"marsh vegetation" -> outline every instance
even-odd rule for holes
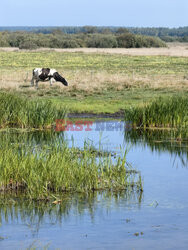
[[[12,94],[4,92],[0,92],[0,128],[14,127],[19,128],[34,128],[38,129],[51,128],[55,124],[55,120],[60,118],[62,120],[65,116],[65,110],[61,110],[56,107],[49,101],[45,101],[29,100],[24,97],[19,97],[18,94]]]
[[[98,190],[103,190],[107,189],[116,191],[124,189],[131,189],[142,190],[141,176],[128,165],[126,159],[126,151],[123,157],[119,157],[113,162],[111,154],[106,155],[90,149],[90,148],[87,144],[82,151],[75,148],[68,148],[65,142],[60,138],[52,142],[37,144],[28,140],[27,141],[19,139],[14,141],[9,134],[9,136],[4,135],[4,139],[0,145],[0,190],[4,192],[12,190],[15,191],[21,190],[26,192],[28,197],[38,199],[49,199],[51,194],[59,194],[63,192],[86,192]]]
[[[163,127],[170,128],[182,128],[187,129],[188,127],[188,97],[174,96],[173,97],[167,98],[159,98],[155,100],[140,107],[129,107],[131,108],[125,110],[125,120],[128,121],[132,122],[133,126],[134,127],[138,127],[143,128],[150,127],[165,128]]]

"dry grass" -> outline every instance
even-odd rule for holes
[[[120,73],[116,74],[103,71],[97,72],[78,70],[73,72],[68,70],[63,72],[69,80],[69,87],[64,87],[60,82],[55,82],[51,88],[49,82],[39,82],[39,88],[48,90],[53,88],[58,89],[58,92],[66,94],[73,92],[82,92],[90,94],[98,92],[101,93],[107,90],[111,90],[122,91],[128,88],[140,88],[161,89],[186,90],[188,89],[188,80],[180,76],[169,75],[165,76],[155,75],[147,75],[143,76],[138,74],[133,73],[132,75],[128,75],[124,73]],[[16,71],[18,72],[10,71],[12,72],[2,71],[0,75],[0,89],[23,91],[37,91],[34,87],[30,87],[31,72],[23,70]]]
[[[54,49],[55,51],[60,52],[74,52],[93,53],[98,53],[117,54],[127,55],[138,56],[156,56],[160,55],[165,56],[173,56],[184,57],[188,57],[188,44],[186,43],[168,43],[166,48],[114,48],[110,49],[106,48],[86,48],[66,49]]]
[[[39,88],[47,91],[56,89],[60,93],[70,95],[74,94],[77,96],[84,94],[102,93],[107,90],[123,91],[124,89],[133,88],[167,89],[180,90],[188,90],[187,58],[182,58],[182,56],[188,57],[188,44],[172,43],[166,48],[151,48],[129,49],[92,49],[88,48],[74,49],[50,49],[50,51],[54,50],[60,52],[73,52],[80,51],[84,53],[95,53],[93,55],[78,53],[75,54],[71,53],[64,54],[58,53],[43,53],[39,54],[32,52],[25,53],[21,52],[17,53],[13,52],[7,53],[2,52],[2,55],[6,54],[3,59],[8,62],[0,68],[0,89],[13,90],[24,92],[37,92],[36,88],[30,87],[30,83],[32,75],[32,69],[37,62],[39,65],[41,60],[47,66],[54,57],[57,60],[51,64],[55,65],[58,64],[58,71],[67,79],[70,84],[68,88],[57,82],[50,88],[49,82],[39,83]],[[158,55],[181,56],[176,58],[162,57],[128,57],[119,55],[107,56],[96,55],[96,53],[104,53],[130,55]],[[16,48],[0,48],[0,50],[11,51],[20,50]],[[26,57],[26,67],[21,62]],[[75,59],[79,67],[75,66]],[[15,62],[15,66],[12,66],[12,61]],[[29,63],[33,61],[35,61],[35,64]],[[25,56],[19,57],[20,54]],[[43,51],[48,49],[40,49]]]
[[[85,48],[65,49],[59,49],[41,48],[34,51],[54,51],[63,53],[64,52],[75,52],[92,53],[96,53],[117,54],[127,55],[138,56],[156,56],[160,55],[165,56],[173,56],[184,57],[188,57],[188,43],[167,43],[167,47],[165,48],[129,48],[131,49],[123,48],[112,48],[114,49],[108,48]],[[0,48],[0,51],[19,51],[19,49],[17,48]],[[23,50],[21,51],[26,51],[24,50]]]

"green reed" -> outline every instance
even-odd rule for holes
[[[131,108],[125,110],[125,120],[127,121],[131,121],[135,127],[159,127],[182,128],[187,128],[188,126],[188,98],[186,97],[176,96],[172,96],[174,97],[164,98],[161,97],[155,100],[140,107],[129,107]]]
[[[142,189],[140,174],[135,171],[130,170],[126,162],[126,152],[123,158],[118,158],[117,161],[113,162],[111,156],[103,157],[102,154],[96,154],[88,148],[85,148],[78,152],[78,149],[74,148],[68,148],[64,142],[51,143],[38,145],[30,143],[25,144],[19,143],[10,143],[5,141],[0,144],[0,191],[17,190],[25,190],[30,198],[45,199],[51,195],[63,192],[83,192],[108,189],[117,190],[126,189],[136,187]]]
[[[29,100],[22,97],[22,98],[15,94],[6,93],[2,92],[0,95],[0,127],[3,128],[9,127],[30,128],[40,128],[40,129],[44,128],[51,127],[54,123],[56,119],[63,119],[65,116],[65,110],[61,110],[56,107],[49,101]]]

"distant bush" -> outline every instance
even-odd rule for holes
[[[146,45],[149,45],[145,47],[166,47],[166,45],[160,38],[147,36],[146,38],[145,36],[146,41]]]
[[[118,45],[117,40],[115,36],[110,34],[104,35],[106,34],[93,34],[93,35],[88,37],[87,43],[87,47],[100,48],[114,48],[118,47]]]
[[[9,47],[9,44],[6,34],[3,33],[5,32],[1,33],[0,34],[0,47]]]
[[[136,47],[136,36],[130,33],[126,33],[119,35],[117,38],[118,43],[118,47],[125,48],[131,48]]]
[[[136,35],[129,33],[125,33],[120,35],[117,37],[118,44],[118,47],[127,48],[133,48],[150,47],[166,47],[166,44],[160,39],[156,37],[144,36],[140,35]]]
[[[19,49],[37,49],[38,48],[37,43],[33,40],[27,39],[25,40],[24,38],[24,40],[20,42],[19,47]]]

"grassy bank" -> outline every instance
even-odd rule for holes
[[[153,101],[144,105],[141,107],[129,107],[131,108],[125,110],[125,120],[127,121],[131,121],[133,125],[133,127],[144,127],[142,128],[151,127],[157,127],[180,128],[186,128],[187,130],[188,124],[188,97],[183,97],[173,96],[175,97],[165,98],[160,98]]]
[[[9,143],[11,142],[6,140],[0,144],[0,190],[5,192],[11,190],[15,191],[20,190],[25,191],[30,198],[41,199],[48,198],[52,195],[64,192],[84,192],[108,189],[113,190],[130,189],[136,186],[137,189],[142,189],[141,179],[137,173],[125,167],[126,163],[126,153],[123,158],[118,158],[116,162],[113,164],[110,155],[104,158],[102,154],[95,153],[87,147],[83,151],[79,151],[75,148],[70,149],[60,140],[51,144],[34,145],[28,142],[24,144],[16,143]],[[133,181],[136,174],[137,176],[137,180]]]
[[[24,97],[20,97],[17,95],[4,92],[5,93],[0,93],[0,127],[3,128],[9,127],[28,128],[39,128],[39,129],[52,127],[56,119],[63,119],[65,116],[65,110],[61,110],[56,107],[49,101],[45,101],[29,100]]]

